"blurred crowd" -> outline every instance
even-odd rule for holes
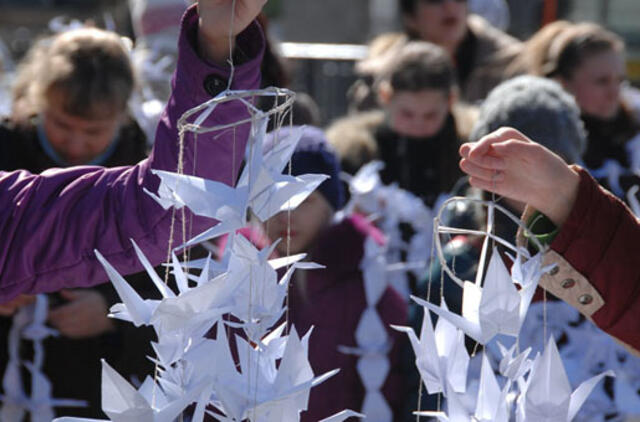
[[[506,33],[504,2],[453,0],[398,0],[402,31],[382,34],[369,41],[367,57],[354,64],[355,83],[343,94],[349,113],[321,128],[323,111],[309,94],[298,92],[291,123],[308,126],[292,160],[292,174],[324,173],[332,176],[293,213],[278,215],[264,227],[250,227],[248,237],[262,246],[286,234],[291,242],[279,244],[276,254],[307,252],[327,269],[296,277],[290,295],[291,320],[300,333],[315,325],[311,343],[311,362],[317,374],[340,366],[342,373],[312,392],[310,408],[302,420],[316,421],[345,408],[361,408],[365,390],[356,373],[357,357],[340,352],[337,346],[354,346],[358,320],[365,307],[361,262],[368,236],[384,242],[386,229],[362,208],[339,220],[338,216],[352,194],[347,180],[373,161],[381,161],[380,181],[415,195],[427,209],[437,212],[443,198],[454,195],[490,199],[490,195],[471,186],[458,166],[460,145],[476,141],[504,125],[516,128],[572,164],[579,164],[638,213],[636,193],[640,184],[640,93],[626,81],[625,42],[621,37],[596,23],[560,21],[549,23],[524,42]],[[156,128],[170,94],[170,79],[176,63],[180,17],[188,5],[184,0],[130,1],[135,40],[74,21],[52,26],[17,64],[0,43],[0,61],[4,70],[0,85],[0,171],[24,169],[39,174],[51,168],[84,165],[113,167],[135,164],[146,157],[152,146]],[[52,382],[54,397],[87,400],[88,407],[56,409],[58,414],[100,418],[100,358],[104,358],[126,378],[139,380],[153,371],[153,364],[143,356],[152,354],[153,334],[106,317],[111,306],[119,301],[110,283],[95,288],[70,290],[49,294],[48,324],[60,334],[47,340],[44,372]],[[443,274],[440,262],[428,255],[420,258],[428,264],[408,276],[406,291],[388,287],[377,307],[384,324],[411,325],[419,329],[423,311],[408,301],[407,292],[438,303],[443,296],[450,308],[460,313],[463,292]],[[409,346],[400,335],[388,328],[390,373],[382,390],[397,420],[412,420],[420,384]],[[481,239],[463,235],[443,240],[446,260],[464,280],[474,280],[481,249]],[[599,387],[597,412],[591,406],[579,419],[621,421],[640,413],[640,395],[628,398],[636,404],[620,405],[612,381]],[[279,44],[269,39],[262,66],[262,86],[290,87],[296,70],[279,53]],[[613,352],[598,355],[582,366],[637,368],[625,381],[640,392],[640,360],[621,346],[609,345]],[[445,211],[447,222],[463,227],[483,227],[485,212],[470,204]],[[561,349],[576,350],[565,332],[592,323],[578,314],[566,326],[554,327]],[[0,319],[0,366],[8,360],[7,342],[13,319],[4,317]],[[495,230],[504,239],[515,239],[518,226],[498,219]],[[141,273],[127,278],[146,297],[150,297],[151,285]],[[410,244],[416,230],[405,223],[400,229],[403,242]],[[502,203],[519,217],[525,204],[506,200]],[[423,395],[422,408],[436,408],[438,397]],[[583,332],[595,339],[605,335],[594,328]],[[261,15],[262,28],[269,36],[269,22]],[[604,343],[595,340],[585,343],[596,349]]]

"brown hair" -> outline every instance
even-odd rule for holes
[[[117,34],[94,28],[83,28],[62,33],[51,38],[41,40],[32,48],[18,70],[18,75],[14,90],[14,117],[29,117],[39,113],[51,95],[59,95],[63,102],[63,109],[66,113],[85,118],[97,118],[110,117],[125,110],[135,84],[134,72],[126,45]]]
[[[391,66],[387,79],[394,92],[409,91],[414,92],[428,89],[442,91],[449,94],[457,87],[455,70],[449,55],[444,49],[432,43],[424,41],[412,41],[403,46],[395,59],[395,64]]]
[[[611,51],[624,52],[624,42],[619,36],[597,24],[587,22],[575,24],[564,21],[558,21],[541,29],[527,42],[522,54],[518,60],[528,72],[537,76],[552,77],[560,77],[567,80],[571,79],[575,71],[588,58],[601,53]]]

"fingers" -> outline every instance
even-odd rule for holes
[[[487,180],[500,181],[504,180],[504,173],[499,169],[494,166],[484,166],[476,164],[476,163],[466,159],[462,159],[459,164],[461,169],[467,174],[471,177]]]
[[[503,178],[500,180],[490,180],[482,179],[475,177],[470,177],[469,180],[470,185],[476,188],[490,192],[502,195],[503,194],[502,190],[504,182]]]
[[[528,138],[520,132],[513,128],[503,127],[483,137],[477,142],[472,144],[470,155],[471,157],[484,155],[488,153],[491,148],[494,144],[503,142],[509,140],[513,140],[528,141]]]

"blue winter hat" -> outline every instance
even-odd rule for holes
[[[345,197],[343,185],[340,179],[341,168],[336,154],[331,146],[327,141],[324,132],[319,128],[311,126],[305,126],[300,140],[291,158],[291,174],[295,176],[306,174],[324,174],[331,177],[324,181],[317,189],[327,200],[336,211],[344,207]],[[274,142],[275,138],[284,139],[300,128],[298,126],[280,128],[277,132],[272,132],[267,135],[266,143],[267,147]],[[289,173],[289,166],[287,165],[282,173]]]

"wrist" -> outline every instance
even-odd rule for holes
[[[557,182],[550,187],[550,191],[544,196],[547,198],[546,202],[534,206],[542,212],[558,227],[562,226],[570,214],[577,197],[580,180],[579,174],[574,170],[565,165],[563,174],[557,178]]]

